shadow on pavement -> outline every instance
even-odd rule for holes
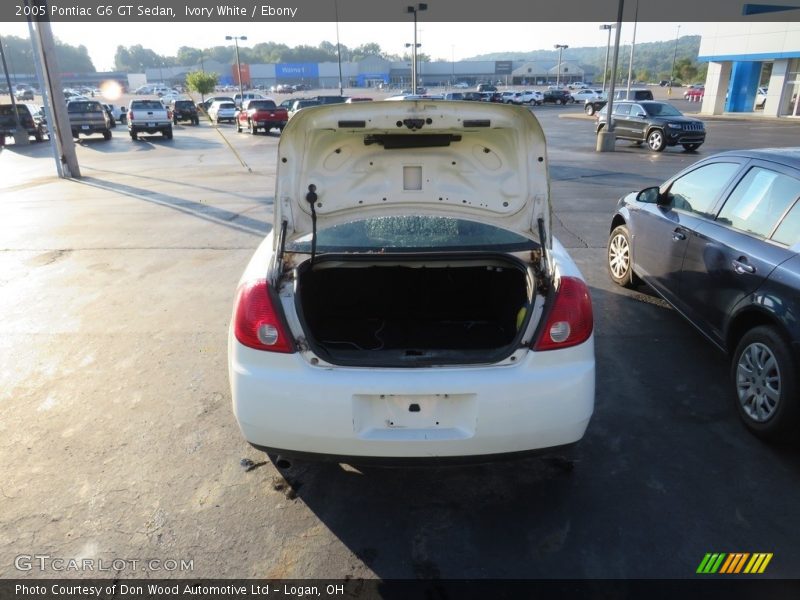
[[[262,237],[266,235],[271,229],[271,224],[239,213],[226,210],[221,208],[143,188],[87,177],[73,180],[78,183],[110,191],[141,200],[168,207],[205,220],[246,233]]]

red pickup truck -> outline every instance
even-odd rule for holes
[[[288,113],[285,108],[277,107],[274,101],[270,99],[253,99],[245,101],[241,109],[237,114],[237,132],[241,132],[245,127],[251,134],[255,134],[262,128],[267,135],[271,129],[276,128],[282,131],[288,120]]]

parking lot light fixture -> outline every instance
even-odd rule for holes
[[[563,50],[568,48],[569,46],[565,44],[555,44],[554,47],[559,50],[559,54],[557,74],[557,79],[556,86],[560,88],[560,78],[561,70],[562,56]]]
[[[243,102],[244,95],[243,94],[243,86],[241,74],[241,68],[239,52],[238,45],[238,40],[247,40],[247,36],[225,36],[226,40],[234,40],[236,58],[237,72],[238,83],[240,95],[240,107]]]
[[[408,13],[413,14],[414,32],[414,40],[412,48],[412,94],[416,95],[417,91],[417,46],[418,48],[417,39],[417,16],[418,12],[426,11],[429,6],[425,3],[419,3],[415,5],[408,5],[406,11]]]
[[[680,24],[677,27],[675,43],[673,57],[672,66],[670,74],[669,86],[668,91],[668,95],[672,95],[672,90],[673,82],[675,75],[675,67],[677,52],[679,38]]]
[[[608,34],[607,44],[607,48],[605,60],[605,65],[603,73],[603,83],[602,90],[605,95],[606,78],[608,70],[608,66],[610,46],[610,42],[611,30],[615,28],[617,24],[604,24],[600,26],[600,30],[607,30]]]

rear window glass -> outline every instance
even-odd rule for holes
[[[68,112],[73,113],[80,113],[101,112],[104,110],[98,102],[70,102],[68,105]]]
[[[0,116],[13,116],[13,112],[12,105],[0,105]],[[20,116],[28,116],[28,109],[22,105],[17,104],[17,114]]]
[[[225,102],[218,105],[218,109],[235,109],[235,103]]]
[[[143,110],[159,110],[164,108],[162,104],[158,101],[135,101],[131,103],[131,109],[134,110],[142,109]]]
[[[272,109],[276,107],[274,102],[270,100],[251,100],[247,105],[248,109]]]
[[[184,100],[182,101],[176,101],[174,104],[176,108],[181,108],[181,109],[194,107],[194,103],[191,101]]]
[[[388,216],[350,222],[317,231],[317,252],[371,251],[392,252],[451,250],[475,250],[488,249],[504,251],[521,251],[538,247],[537,243],[520,235],[488,224],[448,217],[418,216]],[[311,249],[311,233],[287,244],[287,251],[309,253]]]

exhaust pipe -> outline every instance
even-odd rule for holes
[[[292,464],[290,460],[287,459],[280,455],[278,455],[275,461],[275,466],[283,470],[291,468]]]

